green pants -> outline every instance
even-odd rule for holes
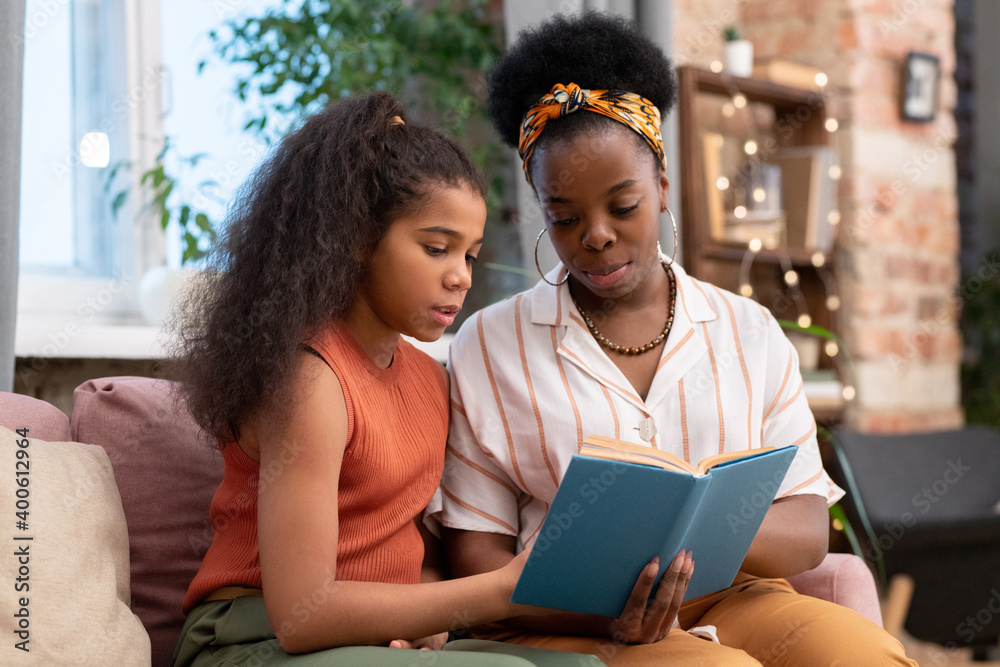
[[[447,643],[442,651],[428,651],[397,649],[385,647],[341,647],[308,654],[292,655],[284,652],[278,643],[266,613],[263,597],[247,596],[201,604],[190,612],[175,651],[173,663],[175,667],[208,667],[225,666],[254,667],[266,665],[293,665],[298,667],[383,665],[387,666],[494,667],[588,667],[604,665],[593,655],[561,652],[482,640],[460,640]]]

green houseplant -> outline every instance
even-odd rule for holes
[[[215,61],[238,66],[242,74],[234,80],[233,93],[242,103],[243,128],[268,144],[293,124],[333,99],[372,90],[387,90],[403,99],[422,121],[432,124],[470,148],[481,167],[494,165],[502,155],[493,141],[468,142],[477,120],[485,118],[485,76],[501,49],[489,18],[486,0],[443,1],[431,7],[399,0],[287,0],[259,15],[227,21],[209,34],[213,53],[198,64],[199,71]],[[195,264],[215,241],[219,221],[211,219],[207,205],[218,185],[209,180],[190,184],[190,172],[208,155],[181,156],[167,137],[152,166],[138,177],[137,186],[145,191],[146,204],[139,211],[156,215],[165,231],[172,222],[182,231],[182,264]],[[130,196],[127,190],[114,195],[111,209],[116,216]],[[107,181],[109,189],[119,170],[132,166],[126,162],[114,166]],[[492,181],[491,204],[499,198],[500,178]]]

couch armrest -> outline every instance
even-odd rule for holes
[[[63,442],[71,440],[70,422],[68,417],[59,409],[44,401],[29,396],[5,392],[0,392],[0,426],[13,430],[29,428],[29,437],[51,442]]]
[[[862,559],[852,554],[830,553],[817,568],[787,578],[797,592],[837,603],[855,611],[882,627],[882,620],[879,600],[874,578]]]

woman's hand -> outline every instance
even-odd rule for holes
[[[430,650],[440,650],[447,641],[448,637],[448,632],[444,632],[422,638],[413,640],[394,640],[389,643],[390,648]]]
[[[674,624],[694,568],[694,562],[689,551],[682,551],[673,560],[664,574],[652,600],[650,596],[659,565],[658,557],[653,559],[641,572],[621,616],[610,623],[610,637],[618,643],[639,644],[654,643],[664,638]]]

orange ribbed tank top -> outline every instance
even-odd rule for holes
[[[380,369],[342,326],[337,324],[309,342],[336,374],[345,395],[348,418],[348,438],[340,474],[338,500],[339,528],[336,571],[338,580],[419,583],[424,544],[413,519],[427,506],[441,479],[448,425],[448,398],[442,370],[436,362],[401,338],[389,369]],[[223,446],[224,475],[210,506],[213,540],[182,604],[185,614],[210,592],[225,585],[262,586],[257,536],[258,485],[279,471],[262,470],[234,441]]]

